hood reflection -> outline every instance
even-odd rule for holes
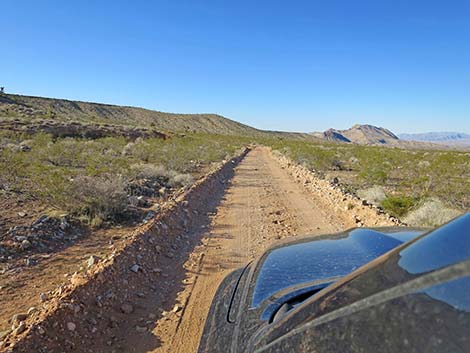
[[[455,220],[433,231],[404,249],[399,254],[401,257],[398,262],[399,266],[407,271],[411,274],[419,274],[439,269],[459,262],[470,258],[470,214],[468,213]]]

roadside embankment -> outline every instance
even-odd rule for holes
[[[201,231],[209,222],[209,215],[221,200],[233,175],[235,166],[242,160],[250,149],[244,149],[238,156],[221,164],[217,169],[199,180],[189,189],[177,195],[171,200],[155,209],[155,216],[134,231],[127,241],[105,258],[88,260],[89,269],[71,276],[70,281],[50,293],[41,296],[42,307],[31,308],[28,313],[20,313],[12,322],[13,326],[11,331],[4,333],[0,346],[0,352],[98,352],[119,350],[121,341],[128,330],[146,331],[151,330],[152,326],[165,311],[171,311],[175,296],[178,291],[178,279],[185,277],[182,266],[195,246],[199,244]],[[149,345],[158,346],[158,342],[149,342]],[[159,306],[159,310],[151,311],[155,306]],[[167,279],[169,271],[173,280]]]
[[[332,182],[319,177],[315,171],[312,171],[299,164],[294,162],[280,153],[274,151],[273,154],[282,167],[299,183],[304,187],[315,200],[327,210],[327,214],[335,215],[343,221],[343,228],[358,227],[370,227],[389,226],[406,225],[398,219],[388,214],[379,207],[364,200],[353,194],[344,192],[338,183]]]

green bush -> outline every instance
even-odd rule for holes
[[[389,196],[380,203],[383,209],[392,215],[397,217],[401,217],[408,213],[412,207],[416,204],[416,200],[414,198],[406,196]]]
[[[384,184],[387,180],[388,176],[386,172],[384,170],[380,169],[370,168],[368,168],[364,170],[359,174],[361,178],[365,179],[366,182],[370,184]]]

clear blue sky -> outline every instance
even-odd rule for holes
[[[0,82],[9,92],[138,106],[172,112],[214,112],[260,128],[296,131],[322,130],[331,127],[346,128],[355,123],[369,123],[390,128],[396,132],[443,130],[470,132],[470,1],[372,0],[367,1],[251,0],[88,1],[28,1],[2,1],[1,7]]]

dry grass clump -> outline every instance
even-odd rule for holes
[[[189,174],[179,173],[172,171],[174,172],[170,172],[169,185],[173,187],[176,187],[187,186],[191,185],[194,181],[193,177]]]
[[[182,187],[191,185],[194,181],[193,175],[186,173],[180,173],[174,170],[169,169],[162,165],[146,164],[136,164],[131,166],[132,170],[136,172],[138,177],[141,178],[153,180],[160,180],[172,187]]]
[[[403,219],[404,222],[408,224],[413,226],[434,227],[441,225],[447,222],[461,214],[459,210],[452,209],[443,204],[440,200],[436,199],[430,199],[425,201],[417,208],[408,213]]]
[[[358,190],[357,195],[361,198],[367,201],[376,205],[380,205],[381,202],[386,199],[386,195],[383,188],[380,186],[374,186],[372,187]]]

